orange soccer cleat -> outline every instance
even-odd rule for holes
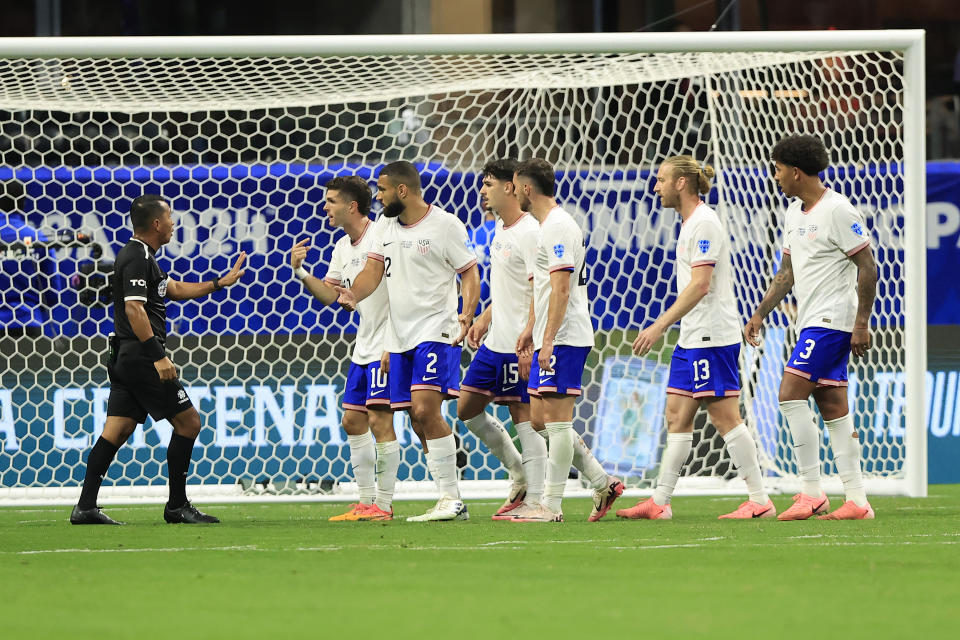
[[[868,502],[863,508],[859,506],[851,500],[848,500],[836,510],[828,514],[819,516],[818,520],[857,520],[874,519],[875,515],[874,511]]]
[[[360,503],[354,503],[349,505],[349,510],[342,514],[328,518],[332,522],[353,521],[357,521],[359,518],[371,505],[367,505]]]
[[[778,516],[778,520],[784,521],[793,520],[806,520],[816,514],[826,513],[829,509],[830,505],[829,500],[823,491],[819,497],[811,496],[803,493],[799,493],[793,496],[794,504]]]
[[[375,504],[365,506],[363,512],[356,517],[356,521],[388,521],[393,520],[393,511],[392,506],[389,512],[383,510]]]
[[[749,500],[742,503],[737,509],[732,512],[718,516],[718,519],[743,519],[766,518],[771,518],[777,515],[776,509],[772,501],[768,499],[766,503],[762,505],[756,502]]]
[[[657,505],[652,497],[638,503],[632,507],[625,509],[621,509],[616,512],[617,517],[629,519],[662,519],[667,520],[672,519],[672,508],[670,504],[662,505]]]

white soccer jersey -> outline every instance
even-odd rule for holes
[[[796,326],[801,329],[809,327],[822,327],[848,332],[853,330],[858,304],[856,289],[858,268],[849,257],[870,245],[863,217],[847,198],[828,188],[814,206],[807,212],[802,211],[802,200],[796,199],[787,208],[783,252],[790,255],[794,277],[794,292],[799,306]]]
[[[554,345],[583,346],[593,346],[594,342],[587,298],[587,276],[585,264],[585,248],[582,231],[568,212],[558,206],[551,210],[541,225],[534,274],[534,306],[535,320],[533,336],[535,348],[541,349],[546,328],[551,286],[551,273],[560,270],[571,271],[569,299],[562,323],[554,339]]]
[[[352,362],[363,365],[380,360],[382,354],[386,349],[386,339],[389,332],[388,322],[388,297],[385,283],[381,282],[373,294],[363,300],[357,305],[360,321],[351,358]],[[359,239],[354,244],[346,234],[338,240],[335,245],[327,272],[324,278],[325,282],[349,288],[364,267],[375,235],[376,222],[370,221]]]
[[[518,337],[527,324],[532,296],[530,282],[533,278],[539,235],[540,225],[532,215],[524,213],[521,217],[508,227],[498,218],[490,252],[491,258],[490,284],[492,311],[492,322],[484,343],[487,348],[499,353],[514,353]]]
[[[742,342],[737,304],[734,295],[729,237],[717,213],[702,202],[683,224],[677,240],[676,255],[676,290],[678,294],[688,286],[692,278],[692,269],[701,266],[710,265],[714,266],[708,293],[680,321],[679,346],[687,349],[726,346]]]
[[[380,218],[368,257],[384,262],[384,280],[387,286],[392,331],[388,337],[389,351],[396,353],[405,352],[426,341],[452,343],[459,334],[460,329],[457,317],[458,299],[456,276],[476,264],[476,255],[469,249],[466,227],[456,216],[431,205],[426,214],[419,222],[409,226],[402,225],[397,218]]]

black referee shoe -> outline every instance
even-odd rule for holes
[[[179,508],[173,509],[166,505],[164,509],[164,518],[167,523],[178,524],[176,523],[191,524],[207,524],[220,523],[219,519],[204,513],[195,508],[189,501]]]
[[[76,525],[124,525],[125,523],[114,520],[102,512],[100,508],[96,507],[88,509],[81,509],[78,505],[73,508],[70,517],[70,523]]]

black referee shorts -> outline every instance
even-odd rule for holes
[[[132,340],[118,341],[114,359],[108,366],[108,371],[111,387],[107,405],[107,415],[134,419],[138,424],[144,422],[148,413],[155,421],[171,418],[193,406],[178,378],[170,381],[161,381],[153,363],[143,356],[139,342]]]

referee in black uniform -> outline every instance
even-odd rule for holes
[[[111,384],[105,428],[89,454],[81,497],[70,516],[71,524],[121,524],[103,513],[96,504],[101,483],[119,448],[149,414],[155,420],[167,419],[174,427],[167,450],[169,498],[163,511],[167,523],[218,523],[218,519],[201,512],[191,505],[186,496],[186,478],[195,440],[201,428],[201,419],[178,379],[176,368],[165,354],[166,324],[165,298],[180,300],[200,297],[237,283],[247,254],[241,253],[229,274],[208,282],[190,283],[173,280],[160,268],[155,258],[156,251],[171,240],[174,229],[171,207],[160,195],[147,194],[137,198],[131,203],[130,214],[134,235],[118,254],[111,281],[114,304],[115,335],[111,343],[111,359],[107,367]]]

